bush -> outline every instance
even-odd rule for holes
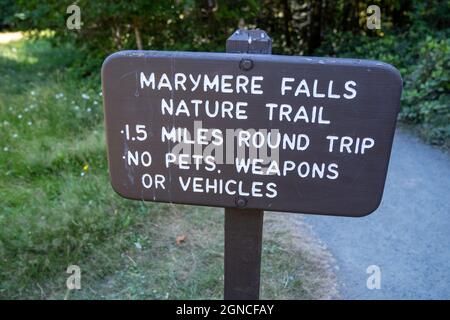
[[[381,60],[392,64],[400,70],[404,80],[404,90],[400,119],[416,125],[426,140],[434,144],[449,145],[449,99],[448,95],[449,31],[449,7],[446,0],[415,1],[399,0],[374,0],[382,9],[382,30],[368,30],[365,26],[367,4],[363,2],[335,1],[312,1],[302,4],[298,1],[266,0],[180,0],[176,1],[158,0],[151,1],[139,0],[131,3],[122,1],[110,2],[79,0],[75,3],[81,8],[81,30],[67,30],[66,25],[68,3],[57,1],[18,0],[14,3],[10,0],[0,0],[0,7],[15,8],[0,13],[0,25],[4,20],[26,30],[52,30],[52,41],[59,47],[72,43],[77,48],[78,54],[70,69],[74,74],[99,80],[100,67],[104,58],[111,53],[120,50],[140,48],[154,50],[201,51],[224,51],[227,37],[239,26],[264,28],[274,40],[273,53],[294,54],[313,53],[317,55],[324,55]]]
[[[403,76],[404,86],[401,105],[400,120],[416,125],[427,142],[438,145],[450,146],[450,84],[449,80],[450,58],[450,43],[448,30],[438,31],[425,30],[424,27],[415,27],[408,30],[393,32],[386,34],[380,33],[374,36],[356,36],[348,33],[339,35],[330,33],[325,39],[323,46],[318,50],[318,54],[345,57],[359,58],[380,60],[391,64],[398,68]],[[428,34],[425,38],[423,34]]]
[[[420,125],[419,129],[430,143],[450,146],[450,79],[449,75],[450,61],[450,40],[446,37],[441,39],[429,36],[419,43],[419,55],[416,63],[410,68],[412,69],[405,79],[405,90],[403,98],[404,103],[401,114],[401,118],[407,121]]]

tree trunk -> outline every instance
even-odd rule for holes
[[[135,37],[136,39],[136,46],[138,50],[143,50],[142,38],[141,37],[140,31],[136,23],[134,26]]]
[[[291,27],[292,15],[290,7],[289,0],[285,0],[283,1],[284,25],[284,31],[286,43],[286,45],[290,50],[291,48],[291,37],[290,33],[292,29]]]
[[[112,27],[111,27],[113,39],[114,42],[117,50],[122,50],[122,40],[121,35],[120,26],[118,26],[114,23]]]
[[[311,9],[311,20],[309,28],[308,43],[308,54],[312,54],[314,50],[320,46],[322,38],[322,0],[312,1],[310,11]]]

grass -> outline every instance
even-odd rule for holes
[[[51,48],[49,42],[44,40],[35,42],[23,40],[2,45],[0,59],[0,137],[0,197],[1,201],[0,224],[0,296],[5,297],[33,297],[37,283],[48,283],[48,278],[64,271],[64,267],[82,260],[85,255],[94,252],[99,244],[109,240],[111,245],[106,250],[120,250],[126,247],[126,229],[140,219],[135,213],[143,204],[130,203],[119,198],[112,192],[107,180],[99,88],[72,78],[65,73],[73,51],[68,48]],[[101,275],[114,267],[114,262],[98,268]],[[90,95],[89,99],[82,99],[81,93]]]
[[[122,199],[111,188],[108,180],[99,78],[81,79],[71,74],[69,67],[77,52],[71,47],[51,47],[49,40],[17,40],[0,44],[0,298],[7,299],[205,299],[222,297],[223,283],[223,212],[217,209],[147,203]],[[328,275],[326,266],[313,267],[317,263],[287,240],[293,232],[270,227],[277,224],[268,220],[263,249],[262,294],[263,298],[312,298],[323,297],[326,290],[322,275]],[[82,274],[82,290],[66,290],[67,267],[73,264],[80,266]],[[177,236],[186,236],[185,241],[176,243]]]

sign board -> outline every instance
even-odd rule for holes
[[[375,210],[381,201],[400,101],[402,82],[399,72],[390,65],[376,61],[250,54],[168,52],[146,51],[122,51],[112,55],[105,60],[102,70],[102,80],[109,165],[112,187],[123,197],[142,200],[223,207],[243,207],[252,209],[346,216],[364,216]]]

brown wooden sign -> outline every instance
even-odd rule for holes
[[[346,216],[363,216],[375,210],[381,201],[388,165],[402,89],[402,82],[399,72],[392,66],[376,61],[250,54],[125,51],[113,54],[104,61],[102,77],[109,164],[112,187],[122,196],[132,199],[223,207],[235,207],[279,211]]]

